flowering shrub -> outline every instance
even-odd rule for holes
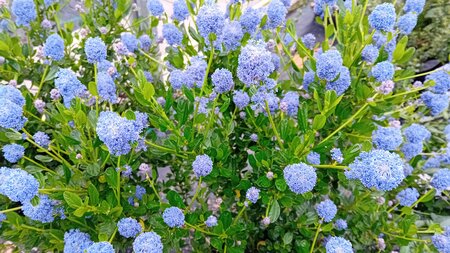
[[[290,1],[273,0],[260,9],[238,1],[230,1],[225,10],[213,1],[174,0],[172,16],[158,0],[148,0],[149,16],[133,21],[127,16],[137,8],[128,1],[88,1],[74,6],[81,19],[79,30],[71,21],[62,22],[58,15],[66,4],[51,1],[13,0],[10,5],[1,1],[0,79],[8,83],[0,86],[0,139],[3,153],[0,170],[0,216],[2,236],[28,251],[32,246],[47,251],[70,252],[170,252],[174,251],[211,252],[352,252],[357,251],[450,252],[449,201],[450,191],[450,151],[445,148],[450,138],[450,127],[445,127],[449,102],[450,76],[448,67],[417,75],[398,66],[409,61],[416,50],[405,46],[425,1],[409,0],[400,4],[383,3],[367,14],[367,1],[315,0],[314,9],[328,39],[319,44],[311,34],[298,38],[292,21],[285,19]],[[413,80],[418,76],[427,76],[424,84]]]

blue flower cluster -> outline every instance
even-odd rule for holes
[[[405,4],[403,8],[404,11],[407,12],[416,12],[414,13],[419,14],[422,12],[425,5],[426,0],[406,0]]]
[[[86,92],[86,88],[77,78],[75,74],[72,70],[68,69],[61,69],[56,73],[55,85],[59,92],[62,96],[66,107],[70,107],[71,101],[77,97],[81,96]]]
[[[394,5],[390,3],[384,3],[375,7],[375,8],[369,16],[369,23],[372,28],[378,31],[382,31],[389,32],[393,30],[395,24],[396,18],[396,14]]]
[[[390,151],[395,150],[402,144],[403,140],[402,134],[400,129],[395,127],[383,127],[379,126],[378,129],[372,132],[372,141],[375,146],[379,149],[388,150]]]
[[[138,49],[139,41],[134,34],[133,34],[129,32],[123,32],[122,34],[121,32],[120,39],[123,44],[124,44],[128,51],[129,52],[133,52],[137,50]]]
[[[49,136],[45,133],[41,131],[38,131],[33,135],[33,139],[35,143],[39,145],[40,147],[45,148],[45,149],[49,147],[51,141]]]
[[[113,247],[110,243],[105,241],[106,242],[99,242],[91,244],[86,250],[86,253],[115,253],[115,251]]]
[[[190,88],[191,88],[195,86],[199,88],[201,88],[206,77],[207,62],[201,57],[197,56],[196,57],[192,57],[190,61],[190,65],[186,68],[185,73],[186,82],[185,85]]]
[[[342,152],[339,148],[334,148],[330,150],[331,154],[331,158],[338,163],[342,163],[344,159]]]
[[[445,94],[450,88],[450,74],[443,70],[439,70],[433,73],[432,73],[426,77],[426,81],[432,80],[436,84],[430,89],[435,93]]]
[[[47,195],[39,195],[39,203],[35,206],[30,202],[32,201],[27,201],[23,203],[22,210],[24,214],[24,215],[33,220],[42,222],[43,223],[48,223],[53,222],[54,218],[53,216],[54,212],[55,201],[51,200]]]
[[[220,9],[216,3],[208,2],[200,8],[198,14],[196,22],[197,24],[198,30],[200,34],[205,40],[207,45],[209,42],[209,35],[214,34],[217,36],[221,35],[223,29],[225,24],[224,13]]]
[[[242,27],[243,31],[250,34],[254,34],[256,31],[258,27],[261,22],[262,18],[261,12],[259,10],[248,7],[241,16],[239,21]]]
[[[251,187],[247,190],[246,195],[246,199],[247,199],[254,204],[256,203],[259,197],[260,190],[258,188],[254,187]]]
[[[85,43],[84,49],[87,59],[89,63],[96,63],[101,62],[101,61],[106,59],[107,53],[107,49],[105,44],[102,40],[101,38],[97,37],[93,38],[88,38]]]
[[[8,86],[0,85],[0,127],[6,128],[10,128],[16,130],[22,129],[27,119],[21,115],[23,115],[23,107],[25,104],[25,100],[20,91],[12,86]]]
[[[172,228],[177,227],[181,227],[184,225],[185,221],[185,217],[182,210],[180,208],[176,207],[170,207],[166,209],[165,209],[163,213],[163,219],[166,224],[170,227]]]
[[[275,67],[272,61],[272,56],[270,52],[266,49],[266,43],[262,41],[254,40],[249,40],[247,45],[242,48],[238,60],[237,77],[238,75],[239,80],[248,86],[255,84],[257,84],[265,79],[274,71]]]
[[[314,82],[315,78],[315,72],[311,71],[308,71],[304,73],[303,80],[303,84],[302,82],[303,88],[304,90],[308,91],[309,87],[310,84]]]
[[[189,17],[189,11],[185,0],[175,0],[173,4],[173,12],[172,19],[174,19],[178,21],[183,21],[187,18]]]
[[[379,55],[379,50],[376,46],[372,45],[366,45],[361,53],[362,59],[368,63],[374,63],[377,59]]]
[[[213,227],[218,225],[217,217],[216,217],[212,215],[210,216],[209,216],[205,222],[205,225],[208,227]]]
[[[240,90],[235,90],[233,94],[233,101],[235,104],[239,109],[242,109],[248,105],[250,101],[250,98],[246,91]]]
[[[3,151],[3,155],[7,161],[11,163],[15,163],[21,159],[24,155],[25,148],[23,146],[16,144],[8,144],[4,146],[2,150]]]
[[[268,19],[266,24],[267,28],[272,29],[276,28],[281,25],[285,21],[286,17],[288,11],[285,5],[279,0],[273,0],[268,4],[267,15]]]
[[[436,116],[440,114],[446,110],[449,106],[449,96],[446,94],[436,94],[430,91],[425,91],[427,92],[422,93],[421,98],[424,103],[429,109],[432,115]]]
[[[125,237],[125,238],[129,238],[137,236],[142,230],[142,227],[136,219],[130,218],[122,218],[117,224],[119,234]]]
[[[403,130],[403,133],[407,140],[412,143],[421,143],[430,139],[431,138],[431,134],[429,130],[425,127],[419,124],[414,123],[409,126]]]
[[[151,15],[156,16],[161,16],[164,12],[164,8],[160,1],[161,0],[149,0],[147,4],[147,7]]]
[[[192,164],[192,167],[194,172],[197,177],[206,176],[210,174],[212,170],[213,166],[213,162],[209,156],[205,154],[206,155],[197,155],[196,158]]]
[[[284,178],[287,184],[291,191],[297,194],[303,194],[312,190],[316,184],[317,180],[317,176],[316,172],[314,168],[306,164],[302,163],[297,163],[299,164],[294,164],[286,166],[284,170]]]
[[[409,160],[418,155],[422,152],[423,148],[423,144],[421,143],[415,143],[408,142],[404,143],[401,149],[402,153],[403,151],[404,157],[408,160]]]
[[[351,83],[351,78],[350,73],[348,68],[344,66],[340,67],[339,77],[338,79],[327,83],[326,88],[328,90],[334,90],[339,97],[341,95],[350,87]]]
[[[332,81],[341,73],[342,69],[341,69],[343,62],[341,55],[338,50],[329,50],[325,52],[324,52],[318,56],[317,57],[316,68],[317,68],[316,72],[318,77],[322,79],[324,79],[328,81]]]
[[[394,66],[391,62],[387,61],[383,61],[383,62],[378,63],[374,66],[373,67],[371,73],[374,78],[379,82],[381,82],[391,80],[394,76],[395,71]]]
[[[234,86],[234,82],[232,74],[229,70],[225,69],[217,69],[212,75],[211,77],[214,88],[214,91],[220,94],[230,91],[233,87]]]
[[[116,86],[112,76],[105,72],[99,72],[97,78],[97,85],[98,93],[102,100],[107,101],[111,103],[117,103]]]
[[[169,45],[173,46],[177,45],[181,45],[183,37],[183,35],[181,31],[174,25],[170,23],[168,23],[163,25],[163,31],[162,29],[163,35]]]
[[[362,152],[349,166],[350,170],[345,172],[348,179],[359,179],[363,185],[369,188],[374,188],[381,191],[389,191],[397,187],[402,182],[405,177],[404,172],[404,164],[402,159],[397,154],[382,150],[373,150],[369,152]]]
[[[327,242],[325,247],[326,249],[326,253],[354,253],[351,242],[341,237],[331,237]]]
[[[64,252],[77,253],[85,253],[85,251],[89,246],[93,244],[92,240],[90,238],[89,234],[83,232],[79,232],[81,231],[77,229],[72,229],[70,230],[64,234]]]
[[[288,91],[283,98],[280,103],[280,110],[284,112],[289,116],[294,117],[297,115],[299,106],[299,95],[298,93],[293,91]]]
[[[152,42],[151,38],[146,34],[144,34],[138,38],[139,42],[138,45],[142,50],[147,51],[150,49]]]
[[[136,238],[133,243],[133,248],[134,252],[147,253],[162,253],[163,251],[163,245],[161,241],[161,237],[157,234],[154,232],[146,232],[141,234],[137,237]]]
[[[39,182],[31,175],[27,172],[23,170],[19,169],[13,169],[5,167],[0,167],[0,177],[2,180],[2,184],[0,184],[0,194],[7,196],[11,201],[20,202],[24,203],[28,202],[37,195],[39,186]]]
[[[226,51],[235,50],[241,45],[241,41],[244,35],[244,33],[240,23],[237,21],[227,21],[224,26],[222,33],[218,41],[218,45],[224,44],[223,45]]]
[[[336,229],[339,230],[346,230],[348,226],[347,222],[345,220],[341,219],[337,219],[334,224]]]
[[[43,48],[45,56],[57,61],[63,59],[65,46],[64,45],[64,40],[57,34],[52,34],[47,38]]]
[[[414,204],[418,199],[419,195],[419,192],[414,188],[406,188],[398,193],[396,197],[396,198],[401,206],[410,206]]]
[[[142,124],[136,124],[138,120],[133,121],[120,117],[116,112],[102,111],[98,119],[96,130],[99,138],[108,148],[111,154],[118,156],[127,154],[131,149],[131,143],[135,142],[139,139],[139,135],[142,130]]]
[[[313,34],[309,33],[308,33],[304,35],[301,39],[303,43],[306,47],[307,48],[311,50],[314,49],[316,42],[316,38]]]
[[[25,26],[29,26],[30,22],[36,20],[37,16],[36,6],[34,1],[32,0],[13,0],[12,2],[11,9],[12,13],[16,16],[16,24],[19,26],[23,25]]]
[[[316,152],[312,151],[307,155],[307,159],[308,163],[316,165],[319,165],[321,163],[320,160],[320,154]]]
[[[318,216],[324,220],[325,222],[329,222],[334,218],[337,213],[337,207],[334,203],[334,202],[328,199],[321,202],[317,205],[316,209]]]
[[[412,12],[408,13],[407,13],[399,17],[397,22],[397,26],[400,32],[401,33],[407,35],[411,33],[415,27],[417,23],[417,20],[418,18],[416,13],[410,13]]]
[[[450,169],[440,169],[434,174],[430,184],[435,188],[440,191],[447,190],[450,188]]]

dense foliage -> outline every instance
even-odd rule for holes
[[[129,19],[137,7],[127,0],[78,2],[73,6],[81,20],[80,24],[60,19],[59,13],[68,3],[45,0],[13,0],[11,5],[1,1],[0,69],[0,134],[2,156],[0,162],[0,235],[26,251],[36,246],[44,252],[197,252],[382,252],[450,252],[450,162],[448,114],[450,79],[450,66],[419,74],[400,68],[413,59],[415,48],[406,46],[425,4],[424,0],[380,4],[368,11],[368,1],[316,0],[313,5],[318,21],[324,27],[326,40],[319,44],[311,33],[298,37],[292,21],[286,19],[290,0],[272,0],[260,8],[252,8],[249,2],[233,0],[224,9],[213,1],[175,0],[171,10],[165,10],[159,0],[148,0],[149,17]],[[426,81],[422,83],[413,79],[424,76]]]

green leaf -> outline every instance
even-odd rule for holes
[[[88,192],[90,199],[91,204],[95,206],[99,204],[99,193],[95,185],[91,184],[90,184],[88,188]]]
[[[5,135],[9,140],[22,140],[22,134],[21,134],[18,132],[6,132]]]
[[[223,227],[225,230],[229,228],[232,222],[232,217],[230,212],[228,211],[224,211],[220,216],[219,220],[222,222]]]
[[[119,177],[119,176],[115,169],[111,168],[108,168],[105,173],[106,176],[106,180],[108,184],[111,188],[116,189],[118,185]]]
[[[290,244],[292,242],[293,238],[293,233],[291,232],[287,232],[283,237],[283,243],[286,245]]]
[[[326,122],[326,116],[319,114],[314,117],[313,124],[313,129],[318,130],[324,127],[324,126]]]
[[[98,96],[97,86],[95,82],[91,81],[93,82],[89,82],[88,85],[88,89],[90,93],[94,96]]]
[[[287,186],[285,180],[282,178],[278,178],[280,179],[276,179],[275,184],[276,188],[280,191],[282,192],[286,190]]]
[[[144,86],[143,85],[142,91],[144,98],[147,98],[145,99],[150,100],[153,96],[155,94],[155,90],[153,85],[152,84],[147,82]]]
[[[277,200],[274,200],[271,207],[269,211],[269,216],[271,223],[273,223],[277,221],[280,215],[280,206]]]
[[[77,194],[70,192],[67,191],[63,193],[63,195],[64,199],[68,205],[72,208],[76,209],[82,206],[83,204],[82,200]]]
[[[183,209],[183,208],[187,207],[186,206],[183,201],[182,197],[176,192],[172,190],[168,192],[166,196],[168,201],[170,205],[178,207]]]
[[[35,158],[40,161],[45,163],[53,161],[53,159],[51,157],[42,155],[36,155]]]
[[[77,217],[81,217],[90,209],[86,208],[88,207],[82,206],[78,208],[74,211],[73,215],[74,214]]]
[[[219,250],[223,249],[222,248],[222,244],[223,244],[222,240],[216,237],[212,237],[214,238],[211,238],[211,245],[215,248]]]

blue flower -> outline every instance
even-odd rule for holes
[[[170,207],[166,209],[165,209],[163,213],[163,219],[166,224],[170,227],[172,228],[177,227],[181,227],[184,225],[185,221],[185,217],[182,210],[180,208],[176,207]]]
[[[135,237],[137,235],[142,231],[142,227],[136,219],[130,218],[122,218],[117,224],[119,234],[127,238]]]
[[[215,216],[211,215],[210,215],[205,222],[205,225],[208,227],[213,227],[218,225],[217,218]]]
[[[206,61],[202,58],[198,56],[191,58],[190,64],[187,68],[185,72],[186,76],[187,74],[186,83],[187,87],[194,87],[194,85],[199,88],[201,88],[203,84],[206,74],[207,65]]]
[[[219,39],[219,43],[224,45],[226,51],[227,50],[235,50],[241,45],[241,41],[243,37],[244,34],[241,25],[238,21],[229,21],[227,22],[226,22],[221,35]]]
[[[16,23],[19,27],[21,25],[28,26],[29,26],[30,22],[34,21],[37,17],[36,6],[34,1],[32,0],[13,0],[11,7],[12,14],[13,13],[16,17]]]
[[[238,61],[237,75],[240,80],[245,84],[249,86],[253,84],[257,84],[261,81],[265,79],[274,71],[275,67],[272,62],[272,56],[270,52],[266,49],[266,44],[262,41],[249,40],[247,45],[243,47],[239,56]]]
[[[403,8],[404,11],[407,12],[416,12],[414,13],[419,14],[422,12],[425,5],[426,0],[406,0],[405,4]]]
[[[115,253],[115,251],[113,247],[110,243],[105,241],[106,242],[100,242],[94,243],[91,245],[86,249],[86,253]]]
[[[436,116],[447,110],[447,109],[449,105],[449,98],[447,94],[436,94],[430,91],[429,91],[422,93],[421,98],[424,103],[429,109],[432,115]]]
[[[379,149],[388,150],[395,150],[402,144],[403,140],[401,131],[399,128],[391,127],[378,127],[378,129],[372,132],[372,141],[375,146]]]
[[[17,105],[17,104],[10,100],[5,98],[2,98],[0,94],[0,126],[4,128],[10,128],[18,131],[18,130],[22,129],[24,125],[27,120],[26,118],[22,116],[23,112],[22,106]]]
[[[340,70],[339,77],[337,80],[330,82],[327,83],[326,88],[328,90],[334,90],[339,97],[341,95],[350,87],[351,83],[351,78],[350,73],[347,67],[343,66],[341,66]]]
[[[254,133],[250,135],[250,139],[254,142],[257,142],[258,140],[258,135]]]
[[[273,91],[271,91],[261,90],[257,92],[252,96],[251,100],[253,103],[251,106],[252,110],[256,112],[262,112],[267,113],[266,108],[266,101],[268,106],[271,113],[274,113],[278,108],[279,99]]]
[[[387,38],[382,32],[376,31],[373,36],[372,39],[373,42],[375,46],[379,49],[384,45],[386,44],[387,40]]]
[[[206,176],[210,174],[212,170],[213,166],[213,162],[209,156],[205,154],[206,155],[197,155],[196,158],[192,164],[192,168],[194,172],[197,177]]]
[[[162,29],[163,36],[166,40],[168,44],[172,46],[177,45],[181,45],[183,37],[183,35],[181,31],[174,25],[170,23],[168,23],[163,25],[163,31]]]
[[[443,70],[440,70],[431,74],[426,77],[426,81],[431,80],[435,82],[435,84],[432,88],[432,91],[436,93],[440,93],[443,94],[447,92],[450,88],[450,74]]]
[[[143,197],[146,193],[146,189],[143,187],[139,185],[137,185],[136,188],[135,192],[135,196],[138,200],[142,200]]]
[[[81,232],[77,229],[72,229],[70,230],[64,234],[64,252],[67,253],[84,253],[87,248],[91,245],[93,244],[88,233]]]
[[[326,247],[326,253],[353,253],[352,245],[351,242],[341,237],[331,237],[326,244],[325,249]]]
[[[430,139],[431,135],[430,131],[425,127],[419,124],[413,123],[408,127],[403,130],[403,133],[408,141],[412,143],[420,143],[422,142]]]
[[[414,188],[406,188],[398,193],[396,197],[396,198],[401,206],[410,206],[414,204],[418,199],[419,195],[419,192]]]
[[[375,8],[369,16],[369,23],[372,28],[378,31],[383,31],[388,32],[393,30],[395,24],[396,16],[394,5],[390,3],[384,3],[375,7]]]
[[[77,97],[81,96],[86,91],[86,87],[78,80],[75,74],[72,70],[68,69],[61,69],[56,73],[55,85],[58,90],[63,97],[65,106],[70,108],[71,101]]]
[[[305,35],[301,37],[301,39],[303,43],[306,47],[307,48],[311,50],[314,49],[316,42],[316,38],[313,34],[309,33]]]
[[[383,150],[374,150],[367,152],[362,152],[349,166],[350,170],[346,171],[345,174],[348,179],[359,179],[364,186],[368,188],[375,188],[381,191],[389,191],[397,187],[402,182],[405,177],[404,172],[404,164],[399,155]]]
[[[151,15],[156,16],[161,16],[164,12],[164,8],[160,1],[161,0],[148,0],[147,7]]]
[[[324,219],[325,222],[330,222],[335,216],[337,212],[337,207],[334,203],[334,202],[328,199],[319,203],[316,208],[317,213],[320,218]]]
[[[209,2],[202,6],[199,10],[196,22],[198,27],[198,31],[205,40],[208,45],[209,43],[209,35],[214,34],[218,37],[222,32],[223,28],[225,24],[224,14],[216,4]]]
[[[154,232],[146,232],[141,234],[137,237],[136,238],[133,243],[133,248],[134,252],[145,253],[163,253],[163,245],[161,241],[161,237],[159,235]]]
[[[84,49],[87,59],[89,63],[97,63],[101,61],[106,59],[107,53],[107,49],[105,44],[102,40],[101,38],[97,37],[93,38],[88,38],[85,43]]]
[[[139,46],[142,50],[147,51],[150,49],[152,41],[150,37],[147,35],[145,34],[139,37]]]
[[[289,116],[293,117],[297,115],[299,106],[299,94],[296,92],[291,91],[287,92],[283,98],[280,103],[280,110],[284,112]]]
[[[185,0],[175,0],[173,6],[173,12],[172,19],[174,19],[178,21],[182,21],[189,17],[189,11]]]
[[[31,175],[27,172],[23,170],[19,169],[12,169],[5,167],[0,167],[0,178],[2,179],[2,183],[0,185],[0,194],[7,196],[10,200],[16,202],[21,201],[19,202],[25,203],[29,201],[36,196],[38,192],[39,184],[37,180]]]
[[[320,160],[320,154],[316,152],[312,151],[307,155],[307,162],[311,164],[318,165],[321,163]]]
[[[287,8],[291,6],[291,0],[281,0],[281,1],[285,6]]]
[[[297,163],[299,164],[294,164],[286,166],[284,170],[284,178],[291,191],[297,194],[303,194],[312,190],[315,185],[317,181],[317,176],[316,172],[314,168],[306,164],[302,163]]]
[[[434,234],[431,239],[433,244],[439,252],[444,253],[449,253],[450,251],[450,236],[447,236],[443,234]]]
[[[29,201],[25,201],[27,202],[23,203],[22,210],[24,214],[24,215],[33,220],[42,222],[43,223],[48,223],[53,222],[54,218],[53,216],[53,212],[55,204],[56,203],[52,200],[46,195],[39,195],[39,203],[35,206]]]
[[[111,154],[118,156],[128,154],[131,149],[131,143],[135,142],[138,140],[141,129],[136,129],[135,121],[130,120],[120,117],[116,112],[102,111],[98,119],[96,130],[99,138],[108,148]]]
[[[338,75],[341,71],[343,69],[341,69],[343,62],[341,55],[338,50],[329,50],[317,56],[317,60],[316,65],[317,70],[316,72],[318,77],[325,80],[330,81],[334,80]]]
[[[413,30],[417,23],[417,14],[413,13],[406,13],[398,18],[397,26],[401,33],[406,35],[410,34]]]
[[[135,35],[129,32],[124,32],[122,33],[121,34],[121,38],[120,38],[122,42],[126,47],[129,52],[133,52],[138,49],[138,46],[139,42]]]
[[[450,169],[441,169],[435,173],[434,174],[430,184],[435,188],[438,190],[442,191],[448,189],[450,186]]]
[[[7,217],[6,216],[4,213],[0,213],[0,227],[1,229],[2,225],[1,223],[5,220],[6,220]]]
[[[239,90],[235,90],[233,94],[233,101],[238,108],[241,109],[242,109],[248,105],[250,101],[250,97],[249,96],[245,91]]]
[[[334,224],[336,229],[339,230],[346,230],[348,226],[347,222],[345,220],[341,219],[337,219],[335,222],[335,224]]]
[[[175,70],[171,72],[169,76],[169,82],[171,85],[173,89],[181,89],[183,85],[186,85],[186,87],[188,83],[186,79],[187,77],[186,73],[180,70]],[[191,88],[193,87],[189,87],[187,88]]]
[[[363,50],[361,54],[362,58],[362,60],[366,61],[368,63],[374,63],[377,59],[379,55],[379,50],[376,46],[370,45],[366,45]]]
[[[16,144],[7,144],[9,145],[5,145],[2,150],[4,154],[5,159],[11,163],[15,163],[21,159],[23,157],[25,149],[23,146]]]
[[[423,148],[423,144],[421,143],[413,143],[407,142],[402,146],[401,151],[403,152],[404,156],[407,160],[409,160],[418,155],[422,152]]]
[[[225,69],[217,69],[212,75],[211,77],[215,92],[221,94],[229,91],[233,88],[234,84],[232,73],[229,70]]]
[[[260,190],[258,188],[254,187],[251,187],[247,190],[246,195],[246,199],[247,199],[254,204],[256,203],[259,197]]]
[[[372,69],[371,73],[374,78],[379,82],[388,81],[388,80],[392,80],[393,77],[395,72],[394,66],[391,62],[387,61],[383,61],[375,65]]]
[[[25,99],[20,91],[21,90],[19,90],[13,86],[7,85],[0,85],[0,99],[4,99],[9,100],[13,103],[21,107],[23,107],[25,104]]]
[[[106,60],[103,60],[99,62],[97,66],[99,74],[101,72],[109,73],[108,74],[114,79],[115,79],[120,76],[119,75],[119,74],[116,67],[110,61]]]
[[[276,28],[282,24],[285,20],[286,19],[287,9],[283,3],[279,0],[273,0],[268,4],[267,15],[268,19],[266,24],[267,28],[272,29]]]
[[[262,19],[262,16],[259,10],[254,9],[250,7],[248,7],[241,16],[239,21],[241,25],[244,32],[251,34],[255,33],[257,28],[260,24]]]
[[[332,149],[331,150],[331,158],[338,163],[342,163],[344,159],[343,156],[342,151],[338,148],[334,148]]]
[[[207,108],[209,100],[210,99],[206,97],[202,97],[198,98],[198,96],[195,100],[198,104],[198,112],[199,114],[203,114],[207,115],[209,112],[208,108]]]
[[[113,78],[105,72],[99,72],[97,78],[97,87],[99,96],[105,101],[107,101],[111,103],[117,103],[116,88]]]
[[[65,50],[64,44],[64,40],[57,34],[52,34],[47,38],[43,48],[45,56],[57,61],[63,59],[64,55],[64,48]]]
[[[315,78],[315,72],[313,71],[307,71],[309,72],[305,72],[303,78],[303,89],[307,91],[308,91],[309,87],[310,84],[314,82]]]
[[[50,142],[50,138],[46,133],[39,131],[33,135],[33,139],[39,146],[44,148],[48,148],[49,145],[51,141]]]
[[[439,156],[437,157],[430,157],[424,164],[422,168],[424,169],[435,168],[439,168],[441,164],[441,159],[440,159],[441,157]]]

